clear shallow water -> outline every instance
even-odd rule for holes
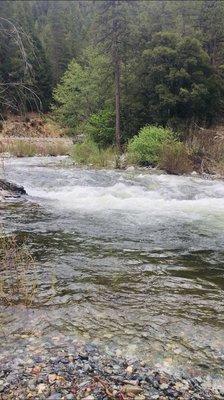
[[[134,172],[126,172],[83,170],[68,166],[63,158],[32,158],[28,159],[8,159],[5,164],[5,177],[24,186],[29,195],[27,199],[1,204],[1,214],[6,230],[16,232],[25,238],[38,262],[39,296],[35,308],[25,311],[19,308],[15,310],[4,309],[0,318],[16,347],[18,336],[35,333],[42,337],[64,334],[96,341],[103,345],[120,347],[124,353],[144,358],[169,369],[178,367],[212,374],[224,372],[224,182],[204,180],[194,177],[181,177]]]

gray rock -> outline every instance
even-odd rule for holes
[[[161,385],[160,383],[160,388],[161,390],[165,390],[168,389],[169,385],[166,383],[162,383]]]
[[[131,172],[135,171],[135,167],[134,166],[130,166],[126,168],[126,171]]]
[[[132,385],[128,384],[123,387],[123,392],[127,394],[128,395],[137,395],[141,393],[142,392],[142,388],[136,385]]]
[[[16,197],[27,194],[24,188],[24,187],[18,185],[11,182],[9,182],[3,179],[0,179],[0,191],[3,191],[3,196],[6,197]]]
[[[48,400],[60,400],[62,397],[63,396],[59,393],[53,393],[55,394],[51,394],[49,398],[48,396]]]

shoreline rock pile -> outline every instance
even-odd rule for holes
[[[181,400],[217,400],[223,398],[223,393],[203,387],[203,379],[183,376],[177,378],[164,372],[151,369],[143,362],[127,359],[116,353],[102,353],[95,344],[74,345],[72,353],[59,348],[52,348],[43,353],[37,355],[31,354],[27,357],[8,360],[1,360],[0,383],[0,400],[10,400],[14,399],[21,400],[35,399],[44,400],[116,400],[170,400],[174,399]]]

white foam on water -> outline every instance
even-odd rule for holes
[[[170,196],[168,191],[164,190],[162,191],[158,189],[152,191],[153,185],[148,190],[145,186],[132,185],[128,185],[124,183],[117,183],[112,186],[103,187],[97,186],[73,186],[61,187],[60,189],[47,191],[47,190],[29,188],[28,193],[36,198],[40,198],[53,201],[54,206],[66,209],[88,211],[92,212],[97,211],[109,210],[140,211],[149,214],[170,214],[174,215],[179,212],[185,212],[213,214],[219,213],[224,215],[224,197],[212,197],[212,192],[218,190],[213,188],[209,187],[207,191],[207,196],[203,191],[203,197],[197,192],[193,199],[180,198],[180,188],[177,188],[177,198],[174,197],[174,192]],[[224,191],[224,187],[220,188]]]
[[[215,219],[219,226],[224,227],[224,181],[206,180],[198,177],[178,176],[162,174],[151,174],[143,172],[132,172],[101,171],[60,168],[54,167],[66,158],[61,157],[51,158],[35,157],[24,159],[12,159],[5,161],[9,176],[18,184],[23,184],[29,195],[34,197],[34,200],[51,208],[72,210],[91,213],[100,212],[108,212],[119,209],[123,213],[128,212],[130,217],[136,213],[141,216],[141,220],[144,224],[144,218],[148,219],[153,215],[159,220],[161,216],[186,218],[191,219],[204,218]]]

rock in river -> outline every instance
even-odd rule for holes
[[[24,188],[24,187],[18,185],[11,182],[9,182],[3,179],[0,179],[0,200],[2,197],[2,199],[10,197],[20,197],[21,195],[25,195],[27,194]]]

